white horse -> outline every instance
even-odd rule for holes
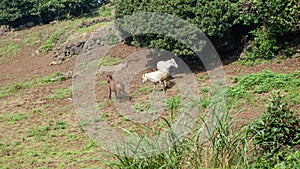
[[[158,83],[163,84],[163,89],[165,92],[167,85],[167,79],[169,74],[165,71],[162,71],[158,70],[153,72],[143,74],[142,79],[142,83],[144,83],[149,80],[150,81],[154,83],[154,89],[156,88],[156,84]]]
[[[158,70],[167,72],[168,74],[170,73],[169,69],[171,68],[169,67],[175,67],[177,70],[178,66],[174,59],[172,59],[174,58],[170,59],[166,61],[161,61],[157,62],[157,66],[156,64]]]

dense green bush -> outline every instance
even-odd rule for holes
[[[293,146],[300,144],[300,118],[296,115],[289,109],[288,104],[283,102],[283,96],[278,92],[276,92],[267,107],[267,109],[260,119],[256,121],[250,126],[249,130],[251,138],[254,140],[254,144],[257,148],[257,153],[255,157],[254,168],[272,168],[285,160],[292,160],[288,156],[289,152],[293,151]]]
[[[204,0],[172,0],[168,1],[154,0],[151,1],[147,0],[124,0],[122,1],[117,1],[115,8],[115,14],[116,18],[120,18],[127,15],[130,15],[136,12],[152,12],[165,13],[178,16],[183,19],[184,19],[197,26],[201,31],[207,35],[211,36],[215,36],[222,37],[228,30],[230,28],[238,23],[239,13],[238,5],[237,4],[237,0],[214,0],[210,1]],[[139,46],[148,46],[152,48],[162,48],[173,52],[180,55],[192,55],[193,52],[173,37],[161,35],[148,35],[134,35],[132,40],[132,44]],[[129,24],[123,29],[128,30],[132,30],[132,25]],[[150,27],[154,26],[149,22],[144,24]],[[193,39],[193,34],[187,34],[189,38]],[[180,31],[180,24],[178,27],[178,31]],[[155,29],[162,29],[160,26]],[[170,20],[170,28],[172,24]],[[142,29],[148,29],[147,27]]]
[[[55,19],[55,18],[59,18],[70,17],[70,15],[77,16],[84,13],[87,13],[94,9],[100,5],[99,0],[38,0],[40,1],[32,0],[12,1],[10,0],[2,0],[0,3],[0,25],[7,24],[13,26],[18,26],[19,24],[23,24],[30,21],[42,23],[46,23]],[[106,2],[105,0],[100,2]]]
[[[253,42],[249,50],[246,54],[246,59],[254,60],[258,58],[263,59],[270,59],[275,57],[280,50],[289,51],[289,56],[293,53],[290,41],[295,44],[295,35],[300,34],[299,31],[299,3],[296,1],[286,1],[278,0],[274,1],[254,0],[245,1],[231,0],[172,0],[168,1],[154,0],[124,0],[120,1],[116,1],[116,17],[120,18],[126,15],[130,15],[136,12],[155,12],[171,14],[178,16],[194,24],[204,33],[209,36],[211,40],[217,37],[223,37],[228,34],[233,29],[237,35],[244,34],[244,31],[249,31],[250,38]],[[173,52],[180,55],[193,55],[192,51],[172,37],[159,35],[134,35],[130,42],[137,46],[148,46],[152,48],[162,48]],[[130,26],[126,26],[124,30],[131,30]],[[151,27],[151,23],[148,23],[149,27]]]
[[[290,47],[282,44],[289,40],[295,38],[294,36],[290,37],[292,33],[299,36],[299,26],[300,8],[299,4],[295,1],[287,1],[277,0],[273,1],[257,0],[250,0],[242,3],[241,8],[241,17],[245,24],[252,25],[254,29],[251,33],[253,37],[253,43],[248,53],[248,59],[252,59],[260,58],[267,59],[274,58],[277,53],[283,48]]]

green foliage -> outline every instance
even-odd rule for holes
[[[34,80],[40,84],[45,84],[55,82],[53,81],[57,82],[66,80],[66,77],[62,75],[62,73],[58,71],[58,72],[55,73],[51,75],[40,78],[41,77],[39,77]]]
[[[66,129],[67,125],[64,121],[59,120],[57,121],[56,122],[56,123],[54,127],[54,130]]]
[[[200,104],[199,102],[200,110],[208,108],[211,103],[211,99],[207,97],[204,97],[200,99]]]
[[[150,109],[151,105],[151,102],[143,100],[144,99],[140,99],[134,104],[133,109],[137,112],[144,112]]]
[[[105,6],[101,6],[98,11],[99,15],[103,17],[107,17],[111,16],[111,13],[112,9],[110,8],[106,8]]]
[[[71,95],[72,91],[73,90],[69,88],[67,89],[58,89],[54,91],[54,92],[50,97],[50,98],[57,99],[62,99],[66,97]]]
[[[13,57],[17,55],[20,51],[20,45],[12,41],[6,40],[1,40],[0,47],[0,57],[1,55],[4,56],[13,56]]]
[[[146,94],[150,92],[152,89],[153,91],[153,86],[149,86],[143,85],[145,86],[141,86],[138,91],[142,94]]]
[[[16,122],[24,120],[25,120],[29,117],[24,113],[18,112],[12,113],[9,112],[5,113],[1,115],[0,114],[0,119],[1,121],[5,121],[6,119],[7,123],[8,124],[16,124]]]
[[[3,97],[10,95],[10,94],[18,92],[20,90],[33,87],[34,86],[32,82],[24,81],[25,82],[13,83],[9,85],[4,89],[1,89],[0,87],[0,98]]]
[[[218,112],[213,111],[211,116],[215,117],[215,121],[211,121],[208,117],[207,119],[201,118],[202,122],[203,122],[205,127],[204,129],[207,130],[207,137],[208,141],[201,146],[210,145],[206,148],[202,147],[202,151],[204,151],[207,156],[203,157],[208,159],[201,159],[203,160],[207,160],[209,167],[220,168],[231,168],[234,166],[237,168],[245,168],[249,165],[246,156],[248,149],[248,143],[246,133],[246,126],[241,126],[235,129],[235,125],[238,120],[238,115],[233,115],[227,111],[224,113]],[[207,127],[213,123],[214,124],[211,128]]]
[[[248,96],[250,92],[249,91],[253,93],[266,93],[272,90],[273,89],[279,89],[288,92],[296,92],[295,89],[300,87],[300,72],[298,71],[293,72],[288,74],[278,73],[272,72],[268,70],[265,70],[261,72],[263,73],[252,74],[248,74],[240,77],[235,77],[234,82],[239,84],[237,85],[227,88],[227,96],[233,98],[244,98]]]
[[[251,32],[254,36],[253,44],[252,45],[248,51],[246,59],[250,60],[254,60],[259,58],[266,59],[270,59],[274,58],[279,49],[277,42],[274,35],[271,33],[269,29],[263,26]]]
[[[299,115],[294,115],[294,112],[290,110],[288,104],[282,101],[284,96],[279,93],[281,92],[275,92],[270,102],[267,106],[267,109],[264,113],[261,118],[257,120],[250,124],[249,131],[250,137],[254,140],[254,145],[258,148],[257,155],[255,159],[257,160],[254,164],[255,168],[268,168],[273,167],[287,157],[286,152],[291,149],[294,145],[298,145],[300,142],[300,122]],[[287,158],[289,159],[292,157]]]
[[[121,147],[116,155],[118,162],[113,165],[119,168],[244,168],[249,165],[246,156],[247,144],[245,128],[239,128],[235,130],[233,127],[236,119],[231,117],[231,113],[226,113],[223,115],[216,119],[216,124],[212,129],[210,134],[203,135],[201,134],[204,129],[201,127],[197,126],[194,131],[190,136],[182,138],[181,136],[176,135],[171,126],[176,123],[171,119],[162,118],[168,127],[163,131],[166,131],[167,139],[169,141],[168,148],[163,151],[157,150],[157,145],[162,143],[160,143],[149,141],[147,136],[134,133],[130,133],[138,136],[141,142],[143,141],[149,147],[145,148],[140,145],[137,147],[133,145],[124,145],[125,148]],[[210,121],[202,118],[206,130],[210,124]],[[141,157],[139,153],[143,155],[150,151],[154,154]],[[156,140],[157,135],[151,136]],[[142,152],[138,152],[137,149],[141,149]],[[158,131],[155,127],[155,131]],[[160,132],[156,134],[161,134]]]
[[[100,66],[111,66],[116,65],[120,63],[121,63],[121,61],[122,59],[118,57],[114,57],[109,55],[104,57],[103,57],[100,62]]]
[[[38,43],[38,34],[39,33],[35,32],[30,34],[24,39],[24,44],[29,47],[32,47]]]
[[[56,44],[63,36],[67,31],[69,28],[69,26],[66,26],[62,28],[51,34],[49,38],[43,42],[44,43],[40,46],[40,50],[45,51],[43,52],[47,53],[53,49],[53,48]]]
[[[37,1],[35,0],[28,0],[18,1],[2,0],[0,3],[0,25],[5,24],[9,24],[15,26],[23,22],[27,22],[31,21],[36,22],[46,23],[53,20],[57,17],[58,18],[69,18],[73,15],[74,16],[78,16],[83,12],[87,13],[98,7],[98,6],[107,1],[89,0],[42,0]]]
[[[299,19],[300,14],[299,5],[296,1],[279,1],[281,0],[274,1],[254,0],[244,1],[241,7],[241,17],[243,21],[244,19],[244,24],[255,25],[254,28],[255,28],[251,33],[253,36],[253,43],[248,54],[248,59],[264,58],[267,59],[273,58],[277,53],[284,42],[280,41],[283,39],[289,39],[285,36],[290,36],[289,33],[299,31],[298,25],[300,20]]]
[[[174,96],[174,97],[167,99],[166,104],[167,111],[168,110],[174,110],[180,107],[181,105],[181,100],[182,102],[181,96]]]
[[[38,139],[42,139],[42,136],[46,136],[49,130],[50,132],[51,128],[51,127],[47,125],[45,126],[43,126],[37,127],[33,129],[29,130],[27,136],[29,137],[33,137],[38,140]]]
[[[200,29],[204,33],[210,36],[218,36],[222,37],[227,30],[238,23],[239,10],[238,8],[237,1],[223,0],[214,0],[210,1],[202,0],[175,0],[167,1],[155,0],[151,1],[145,0],[136,0],[132,1],[126,0],[124,1],[117,1],[115,7],[115,14],[116,18],[120,18],[124,16],[133,14],[135,12],[150,12],[165,13],[178,16],[179,17],[186,20]],[[122,29],[128,31],[140,32],[138,30],[166,30],[164,35],[156,35],[152,34],[142,35],[134,35],[131,43],[136,46],[148,46],[152,48],[159,48],[168,50],[180,55],[193,55],[194,53],[185,45],[177,39],[168,35],[169,33],[178,34],[184,39],[188,39],[188,43],[197,43],[194,41],[199,41],[199,36],[194,34],[195,29],[187,30],[180,29],[184,26],[188,26],[189,25],[175,24],[178,21],[170,20],[162,20],[162,18],[155,18],[155,21],[151,21],[146,19],[140,22],[142,26],[137,30],[134,26],[129,24],[124,26]],[[155,28],[153,23],[160,23],[156,21],[161,21],[166,25],[157,25]],[[172,29],[175,28],[177,32],[172,32],[168,29]]]

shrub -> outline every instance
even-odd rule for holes
[[[203,0],[173,0],[167,1],[155,0],[151,1],[145,0],[132,0],[134,1],[125,0],[123,1],[116,1],[115,14],[116,18],[120,18],[124,16],[133,14],[135,12],[150,12],[165,13],[177,16],[188,21],[198,27],[205,35],[222,37],[230,28],[239,22],[239,11],[237,1],[223,0],[213,0],[209,1]],[[173,37],[161,35],[148,34],[146,35],[133,35],[131,44],[138,46],[147,46],[153,48],[165,49],[179,55],[193,55],[194,53],[185,45]],[[193,34],[193,30],[186,31],[180,29],[183,25],[175,25],[176,30],[187,39],[193,41],[195,37]],[[163,25],[159,25],[156,29],[151,22],[147,20],[143,26],[143,30],[169,30],[169,28],[162,28]],[[128,31],[133,29],[137,31],[134,25],[128,24],[122,29]],[[175,22],[163,20],[164,23],[169,22],[169,26]],[[166,35],[171,32],[166,31]]]
[[[98,7],[99,5],[107,2],[106,0],[102,1],[94,0],[62,0],[64,1],[58,0],[38,0],[40,1],[32,0],[14,1],[6,0],[2,0],[0,3],[0,25],[4,24],[8,24],[12,26],[17,26],[31,21],[36,22],[47,23],[57,18],[67,18],[71,16],[78,16],[84,13],[87,13]]]
[[[280,45],[283,44],[282,40],[287,41],[287,39],[292,39],[296,37],[287,37],[293,32],[299,32],[299,16],[300,15],[299,4],[295,1],[275,1],[253,0],[248,1],[244,1],[240,7],[241,11],[241,17],[245,24],[252,25],[254,29],[251,33],[253,36],[253,43],[247,55],[249,59],[263,58],[268,59],[273,58],[277,54],[281,47],[288,47],[285,45]]]
[[[288,104],[283,102],[283,96],[279,92],[275,92],[270,102],[267,106],[267,109],[264,113],[261,118],[255,121],[251,125],[249,129],[250,136],[254,139],[254,144],[257,148],[257,154],[255,159],[254,168],[268,168],[273,167],[277,164],[283,161],[287,157],[286,152],[290,151],[292,147],[300,143],[300,119],[289,109]]]

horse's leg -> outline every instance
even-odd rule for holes
[[[153,93],[156,89],[156,82],[154,82],[154,87],[152,91]]]
[[[108,98],[111,99],[111,94],[112,92],[110,87],[109,92]]]
[[[120,93],[120,86],[118,85],[116,85],[115,92],[116,99],[119,99]]]
[[[167,86],[167,81],[165,80],[163,80],[163,91],[166,92]]]

